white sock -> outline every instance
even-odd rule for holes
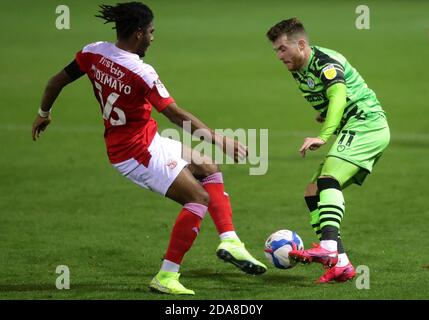
[[[168,260],[164,259],[162,264],[161,269],[163,271],[174,272],[178,272],[180,268],[180,265]]]
[[[320,242],[320,246],[325,249],[329,251],[337,251],[337,241],[333,240],[323,240]]]
[[[235,231],[228,231],[226,232],[225,232],[219,235],[221,241],[227,239],[235,239],[239,240],[239,238]]]
[[[349,260],[346,253],[343,253],[338,255],[338,261],[336,265],[338,267],[342,267],[346,266],[349,262]]]

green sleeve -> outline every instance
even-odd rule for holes
[[[342,83],[336,83],[329,87],[326,92],[328,97],[329,101],[328,109],[326,118],[318,137],[326,142],[329,138],[335,131],[340,123],[346,104],[346,86]]]

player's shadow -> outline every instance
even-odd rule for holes
[[[205,268],[203,269],[189,269],[185,277],[191,279],[193,278],[197,280],[206,278],[208,280],[213,284],[213,282],[218,283],[221,288],[225,289],[225,283],[242,287],[245,291],[248,288],[255,288],[255,285],[260,285],[264,286],[269,285],[278,285],[280,284],[289,287],[301,286],[302,287],[312,286],[311,280],[304,276],[300,275],[271,273],[268,270],[265,274],[256,276],[246,274],[237,270],[238,271],[222,271]],[[253,280],[255,281],[248,281]]]

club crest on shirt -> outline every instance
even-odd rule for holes
[[[312,78],[308,78],[307,80],[307,84],[310,89],[313,89],[315,86],[315,84]]]
[[[160,80],[161,79],[158,79],[152,83],[156,86],[156,87],[160,96],[163,98],[168,98],[170,96],[167,90],[163,84]]]
[[[331,64],[322,69],[322,71],[324,75],[327,80],[331,80],[335,78],[337,74],[336,70],[334,66],[334,65]]]
[[[170,159],[169,161],[168,159],[166,166],[170,168],[172,171],[177,165],[177,161],[172,159]]]
[[[343,145],[338,145],[337,147],[337,151],[340,152],[344,151],[346,147]]]

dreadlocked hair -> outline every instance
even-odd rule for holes
[[[116,29],[117,37],[119,39],[126,39],[134,32],[140,28],[145,30],[152,21],[154,17],[153,13],[149,7],[140,2],[129,2],[127,3],[119,3],[115,6],[107,5],[101,5],[99,6],[101,10],[95,16],[103,19],[106,23],[114,22],[115,26],[111,29]]]

